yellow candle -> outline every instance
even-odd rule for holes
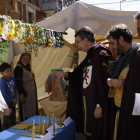
[[[42,127],[42,135],[45,135],[45,119]]]
[[[49,117],[48,115],[49,122],[50,127],[51,125],[50,114],[50,113],[49,111]]]
[[[43,132],[42,131],[41,120],[41,114],[40,112],[39,121],[39,133]]]
[[[55,134],[55,123],[54,118],[54,114],[52,114],[53,118],[53,134]]]
[[[61,118],[59,113],[59,123],[60,127],[62,127]]]
[[[34,140],[35,127],[34,123],[35,125],[35,120],[33,120],[33,124],[32,131],[32,140]]]

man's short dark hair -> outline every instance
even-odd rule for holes
[[[135,16],[134,14],[134,19],[136,20],[140,19],[140,10]]]
[[[126,42],[131,43],[132,43],[132,33],[130,29],[124,24],[119,24],[114,26],[113,26],[110,31],[109,30],[106,36],[106,39],[109,39],[112,35],[112,38],[117,40],[118,41],[121,35],[123,37]]]
[[[81,28],[75,35],[75,37],[80,36],[81,40],[84,40],[86,38],[91,42],[95,42],[95,39],[94,34],[91,28],[87,26],[85,26]]]
[[[12,66],[7,63],[2,63],[0,66],[0,72],[4,72],[6,69],[11,68],[11,67]]]

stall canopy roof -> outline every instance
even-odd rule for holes
[[[105,36],[107,32],[111,27],[112,26],[119,23],[123,23],[127,25],[132,31],[135,36],[136,32],[136,22],[134,22],[133,16],[138,12],[130,11],[118,11],[108,10],[96,7],[92,5],[80,2],[75,2],[77,3],[74,3],[65,9],[46,19],[36,24],[43,28],[55,30],[60,31],[64,31],[68,32],[68,35],[65,35],[64,38],[66,40],[64,43],[71,48],[75,47],[75,40],[74,35],[76,30],[77,32],[81,27],[86,26],[87,26],[91,27],[95,35],[95,37],[97,42],[101,42],[105,41]],[[14,43],[14,48],[16,48],[17,49],[13,49],[13,47],[10,47],[8,59],[8,62],[10,62],[14,59],[14,55],[15,56],[22,53],[24,50],[24,45],[19,45]],[[133,41],[139,42],[139,40],[135,40]],[[74,51],[78,49],[73,49]]]
[[[100,8],[96,7],[92,5],[80,2],[75,2],[77,3],[74,3],[67,8],[46,19],[36,24],[44,28],[56,30],[61,31],[65,31],[69,28],[71,28],[75,30],[76,31],[80,29],[80,28],[84,26],[88,26],[91,27],[94,33],[100,35],[105,35],[110,28],[112,26],[119,23],[123,23],[125,24],[132,30],[133,34],[136,34],[136,24],[133,19],[133,16],[137,13],[133,11],[117,11],[107,10]]]
[[[130,11],[120,11],[108,10],[96,7],[92,5],[84,3],[77,1],[79,2],[74,3],[67,8],[46,19],[36,24],[44,28],[61,31],[65,31],[69,34],[64,36],[64,39],[71,44],[75,44],[75,40],[74,35],[76,30],[77,32],[81,27],[86,26],[87,26],[91,27],[95,35],[96,42],[106,42],[105,40],[105,36],[107,32],[111,27],[112,26],[121,23],[125,24],[130,28],[134,36],[136,33],[136,22],[134,22],[133,16],[138,12]],[[139,42],[139,40],[136,40],[136,42]]]
[[[52,16],[36,24],[44,28],[60,31],[64,31],[68,32],[68,36],[64,36],[65,41],[65,46],[62,48],[54,49],[56,48],[39,48],[39,53],[38,57],[34,57],[34,54],[32,57],[32,68],[35,74],[38,94],[38,99],[41,99],[48,94],[45,93],[45,87],[44,89],[45,82],[52,69],[57,68],[70,68],[71,66],[72,61],[72,57],[68,57],[68,55],[73,55],[74,53],[74,49],[69,49],[71,48],[66,46],[74,46],[75,41],[74,37],[75,31],[79,30],[82,26],[87,26],[91,27],[95,35],[96,39],[96,41],[98,41],[103,42],[101,41],[105,39],[105,36],[110,27],[118,23],[122,23],[127,24],[134,34],[136,33],[136,24],[133,19],[133,15],[137,14],[135,13],[137,12],[114,11],[101,9],[91,5],[80,2],[76,2],[64,10],[59,12]],[[17,54],[21,54],[24,50],[25,45],[20,45],[15,43],[11,41],[8,58],[8,62],[11,63],[13,60],[13,68],[15,67],[20,56]],[[81,62],[85,57],[86,53],[85,53],[81,51],[79,53],[79,62]]]

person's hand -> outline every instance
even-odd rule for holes
[[[95,118],[101,118],[102,116],[102,108],[100,107],[96,107],[94,113]]]
[[[68,75],[68,73],[61,71],[57,72],[52,72],[52,74],[56,75],[60,78],[67,77]]]
[[[2,109],[2,114],[6,116],[11,116],[9,115],[13,112],[12,111],[11,109],[4,109],[3,111]]]
[[[20,98],[19,98],[22,104],[23,103],[24,105],[25,99],[24,94],[20,94]]]
[[[12,105],[15,106],[17,103],[17,99],[13,99],[12,101]]]
[[[122,82],[124,81],[120,79],[116,79],[108,78],[107,81],[108,86],[111,87],[118,88],[122,87]]]

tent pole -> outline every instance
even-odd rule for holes
[[[121,10],[121,0],[120,2],[120,12]]]

